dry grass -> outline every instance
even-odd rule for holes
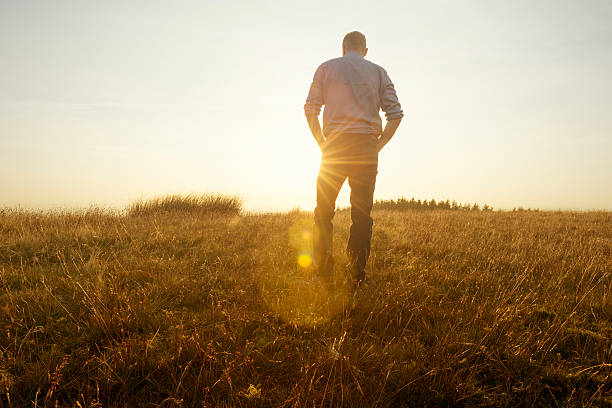
[[[376,211],[372,255],[368,269],[371,285],[359,295],[353,311],[345,307],[352,302],[341,287],[328,292],[295,263],[298,256],[310,250],[310,213],[244,215],[234,211],[156,211],[166,208],[163,199],[134,216],[99,209],[86,212],[40,213],[4,209],[0,214],[0,406],[182,406],[189,407],[262,406],[612,406],[612,214],[607,212],[554,212]],[[335,220],[337,258],[341,263],[350,220],[348,212],[340,212]]]
[[[176,194],[157,197],[146,200],[139,200],[130,204],[127,209],[128,214],[132,216],[138,216],[172,212],[184,214],[187,213],[193,213],[203,215],[207,213],[215,213],[238,214],[242,207],[242,201],[237,196],[228,196],[213,194],[205,194],[201,195],[193,194]]]

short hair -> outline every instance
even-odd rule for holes
[[[358,31],[354,31],[346,34],[343,40],[343,47],[347,50],[361,51],[366,49],[366,40],[365,35]]]

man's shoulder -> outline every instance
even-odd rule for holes
[[[323,67],[337,64],[341,62],[342,61],[342,57],[338,57],[330,59],[329,59],[325,61],[320,64],[320,67]]]
[[[386,72],[386,71],[382,66],[375,63],[369,60],[364,59],[365,62],[377,70],[382,72]]]
[[[324,68],[331,66],[339,65],[347,60],[343,57],[337,57],[325,61],[318,66]],[[381,66],[369,60],[363,58],[359,60],[361,64],[367,65],[369,67],[378,71],[385,72],[387,71]]]

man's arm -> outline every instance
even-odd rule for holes
[[[318,115],[310,114],[306,116],[307,120],[310,130],[318,145],[322,149],[325,139],[322,133]]]
[[[318,117],[322,105],[325,103],[322,88],[325,74],[324,71],[324,66],[322,63],[317,69],[314,76],[304,108],[305,115],[312,134],[321,149],[325,140]]]
[[[395,133],[402,119],[401,116],[400,118],[392,119],[388,120],[382,133],[378,140],[377,144],[379,152],[389,141]]]
[[[395,133],[400,123],[403,116],[403,112],[400,104],[393,84],[385,70],[381,70],[381,75],[382,89],[381,96],[381,107],[385,113],[387,122],[383,131],[378,141],[378,151],[380,151],[389,141]]]

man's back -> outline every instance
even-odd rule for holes
[[[349,261],[347,268],[350,286],[354,288],[360,285],[365,277],[365,267],[369,255],[373,221],[370,215],[372,209],[378,162],[378,153],[394,134],[403,115],[393,84],[383,68],[363,58],[367,53],[365,35],[355,31],[346,35],[343,41],[343,57],[328,60],[317,68],[304,108],[310,129],[322,152],[321,163],[317,180],[317,205],[315,209],[313,262],[321,278],[328,282],[334,278],[333,244],[333,227],[332,220],[335,210],[335,202],[342,185],[347,178],[351,191],[351,225],[347,249]],[[387,122],[383,131],[379,114],[381,107],[386,114]],[[318,117],[322,105],[325,105],[322,131]]]
[[[325,105],[323,116],[323,133],[328,137],[340,133],[349,133],[370,134],[377,137],[382,131],[382,123],[378,112],[382,108],[388,119],[402,118],[403,114],[392,82],[383,68],[365,59],[355,51],[349,51],[342,57],[332,59],[323,63],[317,68],[304,109],[307,115],[318,115],[321,105]]]

